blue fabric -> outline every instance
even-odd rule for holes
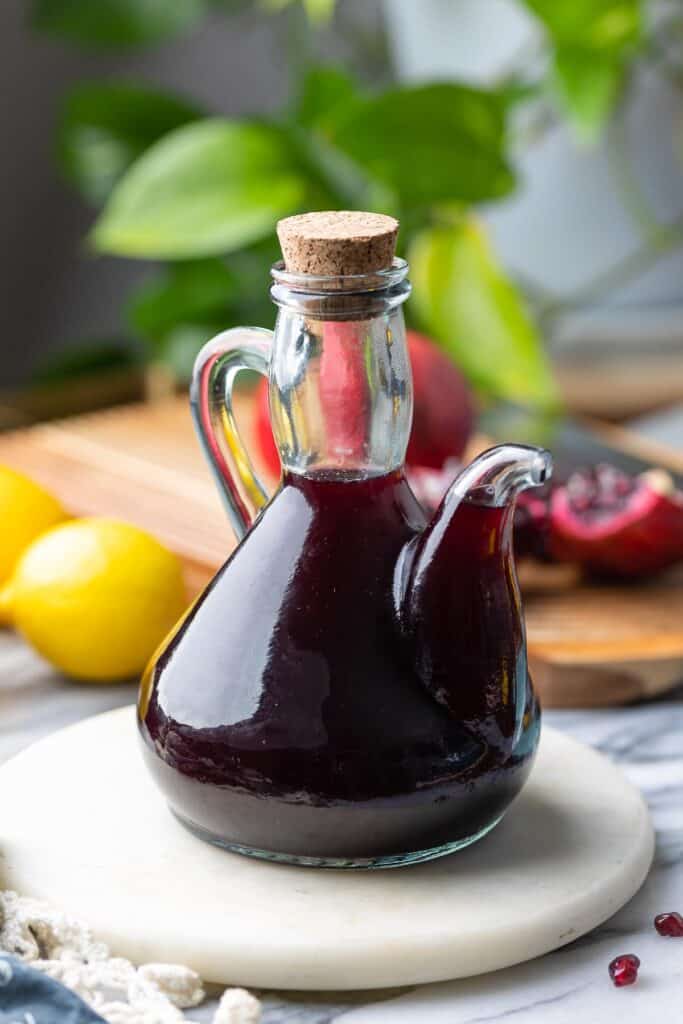
[[[0,953],[0,1024],[104,1024],[103,1019],[86,1005],[81,999],[65,987],[14,958]]]

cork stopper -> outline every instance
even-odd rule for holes
[[[278,222],[277,231],[287,272],[319,276],[334,276],[368,274],[391,267],[395,252],[395,247],[399,224],[394,218],[385,215],[355,211],[331,211],[309,213],[287,218]]]

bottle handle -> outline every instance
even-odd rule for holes
[[[236,536],[239,541],[249,529],[260,510],[268,502],[268,493],[255,471],[237,426],[233,404],[233,390],[235,379],[240,371],[250,369],[268,377],[274,332],[256,327],[238,327],[220,333],[204,345],[195,361],[190,389],[190,401],[194,424],[206,457],[211,467]]]

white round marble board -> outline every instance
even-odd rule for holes
[[[132,708],[125,708],[91,718],[43,739],[0,767],[0,885],[45,900],[89,922],[96,936],[108,942],[115,953],[137,962],[174,961],[192,965],[207,981],[275,989],[324,990],[383,988],[471,976],[531,959],[569,942],[606,920],[638,890],[648,871],[654,848],[649,814],[639,793],[605,757],[552,729],[545,728],[530,781],[503,821],[490,835],[468,849],[425,864],[383,871],[322,870],[268,863],[225,852],[196,839],[173,818],[142,764]]]

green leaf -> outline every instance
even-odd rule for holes
[[[359,92],[353,79],[341,69],[332,67],[317,67],[309,70],[304,77],[299,98],[295,112],[297,123],[308,126],[313,126],[342,105],[351,103],[358,97]]]
[[[236,283],[237,291],[236,301],[241,313],[246,317],[244,323],[252,323],[255,311],[258,310],[261,318],[265,309],[266,315],[265,321],[271,325],[274,318],[274,308],[269,296],[270,270],[273,264],[281,259],[281,250],[277,236],[274,231],[270,235],[251,245],[243,248],[230,255],[228,262],[229,270]]]
[[[268,301],[267,285],[269,268],[276,257],[273,240],[246,248],[234,257],[234,266],[229,267],[219,260],[197,260],[170,266],[159,276],[144,284],[133,297],[128,306],[127,318],[134,331],[145,342],[149,357],[170,367],[180,380],[188,379],[197,352],[206,341],[221,330],[243,323],[271,327],[274,319],[273,305]]]
[[[208,7],[206,0],[33,0],[31,8],[31,22],[34,28],[85,45],[110,48],[149,44],[177,35],[200,18]]]
[[[571,49],[557,49],[552,82],[560,101],[572,119],[578,137],[587,142],[594,141],[598,136],[616,101],[624,75],[624,67],[621,61],[604,58],[596,59],[594,54]]]
[[[525,0],[527,7],[543,22],[554,50],[554,57],[549,76],[549,82],[561,105],[572,122],[579,137],[589,141],[596,139],[619,96],[629,63],[643,40],[643,0],[573,0],[563,3],[553,0]]]
[[[498,265],[482,227],[470,217],[456,224],[425,229],[413,241],[409,253],[413,286],[413,308],[417,313],[422,327],[443,345],[477,388],[483,392],[504,399],[547,407],[553,406],[557,400],[554,380],[538,333],[521,296]]]
[[[169,267],[162,276],[144,284],[134,297],[128,308],[128,320],[138,333],[150,339],[162,339],[180,324],[195,323],[220,323],[225,320],[239,295],[238,285],[235,277],[221,260],[198,260]]]
[[[323,127],[329,141],[369,173],[371,177],[393,190],[405,205],[427,205],[444,200],[476,201],[495,198],[507,194],[514,187],[514,175],[504,156],[505,103],[495,92],[446,83],[411,88],[397,88],[334,110]]]
[[[151,145],[170,131],[201,116],[197,109],[182,99],[157,91],[125,83],[93,84],[78,85],[67,97],[59,131],[58,151],[61,165],[68,179],[93,203],[100,204],[129,165]]]
[[[336,4],[336,0],[302,0],[302,3],[308,17],[313,23],[322,24],[328,23],[334,12]],[[266,10],[278,12],[292,5],[296,0],[261,0],[261,4]]]
[[[314,198],[314,205],[320,208],[355,208],[359,206],[378,208],[377,196],[371,195],[371,181],[368,174],[343,152],[329,142],[322,129],[330,119],[353,104],[361,96],[354,81],[339,68],[312,68],[304,77],[300,93],[288,123],[289,136],[298,151],[312,184],[316,184],[319,193]]]
[[[332,17],[336,4],[336,0],[303,0],[304,7],[310,20],[316,23],[327,23]]]
[[[306,195],[306,182],[284,133],[276,127],[260,123],[208,119],[182,127],[161,139],[133,164],[113,192],[93,231],[92,242],[99,251],[130,257],[184,259],[230,252],[271,233],[276,219],[301,209]]]
[[[586,49],[616,51],[637,42],[642,31],[642,0],[573,0],[566,2],[555,0],[524,0],[527,6],[545,25],[553,40],[562,44],[579,45]]]

